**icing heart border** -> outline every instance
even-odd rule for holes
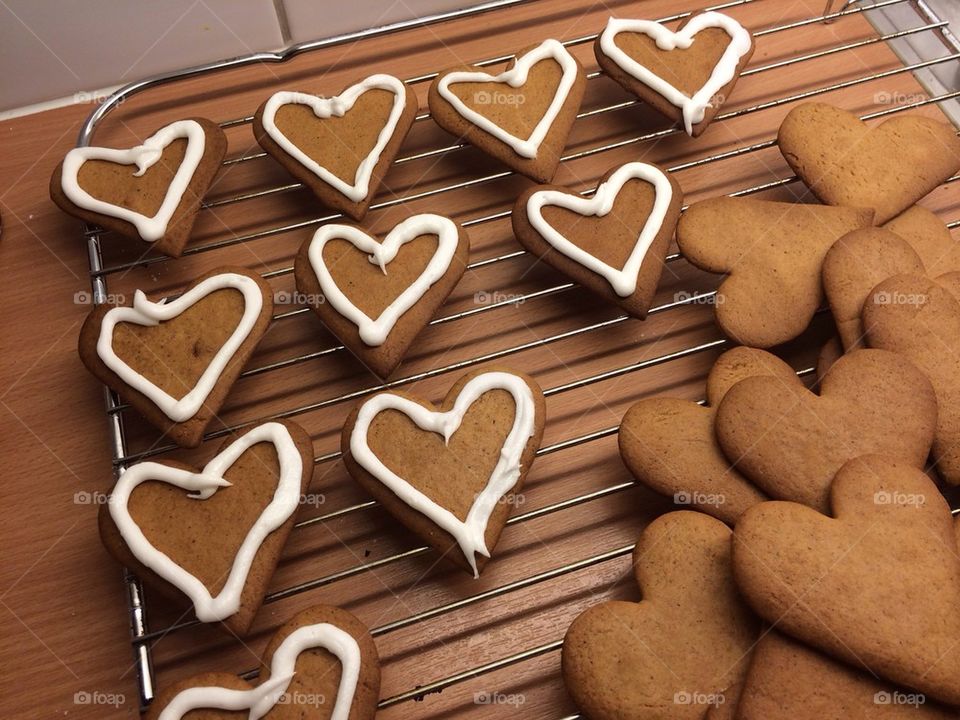
[[[579,67],[575,59],[558,40],[549,39],[518,58],[512,68],[497,75],[491,75],[483,71],[453,71],[441,77],[437,87],[439,94],[465,119],[509,146],[520,156],[526,158],[536,158],[539,148],[560,112],[578,75]],[[526,83],[530,68],[546,58],[553,58],[561,67],[562,75],[553,99],[527,139],[518,138],[464,103],[449,87],[454,83],[505,83],[516,89]]]
[[[359,645],[353,635],[330,623],[319,623],[299,628],[285,638],[271,658],[270,680],[246,691],[213,686],[194,686],[179,692],[163,709],[157,720],[180,720],[190,711],[202,709],[249,710],[248,720],[260,720],[277,704],[282,700],[294,675],[297,658],[303,651],[319,647],[325,649],[339,659],[341,664],[341,679],[330,720],[348,720],[359,680],[362,659]]]
[[[401,80],[386,74],[375,74],[349,87],[339,95],[327,98],[300,92],[282,91],[273,94],[264,105],[261,121],[264,130],[287,154],[353,202],[361,202],[368,196],[370,183],[375,168],[384,150],[393,137],[406,106],[406,88]],[[373,148],[357,167],[353,184],[349,184],[308,155],[279,129],[275,121],[276,114],[282,106],[292,104],[306,105],[311,108],[317,118],[343,117],[353,106],[360,96],[375,88],[391,92],[395,99],[386,123],[383,127]]]
[[[210,460],[199,473],[155,462],[142,462],[126,470],[119,478],[108,501],[108,511],[129,550],[145,566],[189,597],[193,604],[197,618],[203,622],[220,621],[236,613],[240,605],[242,592],[255,557],[266,538],[292,516],[299,506],[303,465],[300,453],[287,428],[279,422],[270,422],[255,427],[232,443]],[[215,598],[203,582],[153,545],[130,514],[128,504],[133,492],[141,483],[159,481],[190,491],[189,498],[201,501],[209,499],[220,489],[231,485],[223,476],[246,451],[260,442],[270,442],[276,449],[280,469],[277,487],[273,497],[249,530],[236,554],[227,580]]]
[[[153,242],[162,238],[172,217],[182,200],[203,157],[206,137],[203,127],[194,120],[181,120],[165,126],[148,138],[140,145],[124,150],[93,146],[74,148],[67,153],[63,162],[61,177],[61,190],[74,205],[89,211],[117,218],[133,224],[143,241]],[[100,160],[125,165],[137,165],[134,177],[140,177],[161,158],[163,150],[175,140],[182,138],[187,140],[187,148],[183,159],[166,191],[164,199],[155,215],[147,216],[125,207],[97,199],[80,186],[78,179],[80,169],[87,160]]]
[[[559,252],[607,280],[619,297],[628,297],[636,291],[639,273],[650,247],[662,228],[673,197],[673,188],[669,179],[661,169],[651,164],[632,162],[621,166],[605,181],[599,185],[592,197],[583,197],[556,190],[544,190],[533,193],[528,199],[526,209],[528,221],[546,242]],[[624,266],[618,269],[601,260],[575,244],[547,223],[542,214],[543,206],[561,207],[584,216],[604,217],[610,212],[621,189],[629,180],[643,180],[653,185],[655,192],[654,205]]]
[[[349,448],[352,457],[362,468],[415,510],[426,516],[455,539],[472,569],[475,578],[479,576],[475,557],[477,553],[489,558],[490,553],[486,546],[485,535],[489,519],[498,502],[520,479],[522,457],[529,439],[535,435],[536,408],[533,392],[521,377],[508,372],[494,371],[475,376],[462,387],[451,409],[447,411],[433,410],[407,398],[390,393],[377,394],[361,405],[350,435]],[[367,438],[370,425],[381,412],[392,409],[403,413],[422,430],[443,435],[446,444],[459,428],[467,411],[482,395],[497,388],[510,392],[515,404],[514,422],[501,448],[497,463],[485,487],[477,496],[463,521],[392,471],[370,449]]]
[[[432,286],[444,276],[449,269],[459,244],[459,229],[451,219],[435,214],[422,214],[410,217],[398,224],[380,242],[354,225],[331,224],[320,227],[313,236],[308,249],[308,259],[325,300],[339,313],[357,326],[361,340],[368,346],[376,347],[383,344],[401,316],[419,302]],[[369,255],[369,261],[379,266],[383,273],[387,274],[386,266],[395,259],[402,246],[423,235],[436,235],[438,239],[437,249],[421,274],[374,319],[370,317],[349,300],[333,278],[323,256],[323,249],[329,241],[339,239],[348,241],[356,248]]]
[[[603,53],[624,71],[656,92],[682,111],[684,126],[688,135],[693,135],[693,125],[701,122],[714,96],[735,77],[740,58],[748,52],[752,45],[752,36],[742,25],[729,16],[713,11],[696,14],[681,28],[675,32],[654,21],[632,19],[610,18],[600,38],[600,47]],[[707,28],[721,28],[729,35],[730,41],[706,82],[692,97],[686,94],[631,57],[615,43],[616,35],[625,32],[641,33],[653,39],[660,50],[686,49],[690,47],[696,34]]]
[[[151,302],[141,290],[137,290],[131,307],[117,307],[107,311],[102,320],[96,350],[100,360],[125,383],[151,400],[172,422],[184,422],[196,415],[215,385],[226,366],[252,331],[263,307],[263,294],[257,282],[251,277],[236,273],[223,273],[207,278],[173,301]],[[114,352],[112,344],[114,328],[119,323],[131,323],[143,326],[154,326],[174,318],[203,298],[216,291],[230,288],[235,289],[242,293],[244,301],[244,312],[236,328],[205,369],[192,389],[180,399],[175,398],[132,368]]]

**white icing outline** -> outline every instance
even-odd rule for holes
[[[261,119],[262,128],[287,154],[353,202],[360,202],[367,197],[373,172],[385,148],[392,138],[406,106],[406,88],[401,80],[387,74],[375,74],[351,86],[338,96],[327,98],[299,92],[281,91],[272,95],[265,104]],[[297,104],[309,106],[318,118],[342,117],[350,110],[361,95],[372,89],[381,89],[393,93],[395,98],[390,114],[371,151],[357,167],[353,184],[349,184],[305,153],[276,126],[275,117],[280,107],[290,104]]]
[[[545,190],[532,193],[525,206],[529,223],[554,249],[607,280],[619,297],[627,297],[635,293],[639,273],[647,252],[661,229],[672,199],[673,189],[667,176],[656,166],[639,162],[632,162],[621,166],[603,183],[599,185],[592,197],[583,197],[556,190]],[[644,180],[654,186],[655,194],[653,207],[623,268],[618,269],[604,262],[572,242],[547,223],[542,214],[543,206],[561,207],[585,216],[603,217],[611,211],[617,196],[625,183],[634,179]]]
[[[320,647],[332,653],[341,663],[341,678],[330,720],[348,720],[359,680],[361,665],[361,651],[355,637],[331,623],[319,623],[299,628],[285,638],[272,656],[269,680],[249,690],[237,690],[214,686],[190,687],[178,693],[163,709],[158,720],[181,720],[184,715],[198,709],[249,710],[248,720],[260,720],[283,698],[294,675],[298,656],[306,650]]]
[[[253,278],[235,273],[224,273],[209,277],[173,301],[151,302],[141,290],[137,290],[134,296],[132,307],[117,307],[110,310],[103,317],[96,349],[101,361],[125,383],[151,400],[172,422],[183,422],[190,419],[198,412],[229,362],[253,329],[263,307],[263,295],[259,285]],[[132,323],[144,326],[154,326],[177,316],[203,298],[215,291],[232,288],[242,293],[244,301],[244,312],[237,327],[204,370],[194,387],[180,399],[175,398],[132,368],[115,353],[112,345],[114,328],[119,323]]]
[[[254,559],[265,539],[291,517],[299,505],[303,467],[300,452],[286,427],[282,423],[270,422],[256,427],[242,436],[209,461],[199,473],[156,462],[142,462],[127,469],[119,478],[108,502],[109,512],[126,545],[137,560],[189,597],[199,620],[209,622],[224,620],[239,610],[242,592]],[[274,444],[278,456],[279,478],[273,498],[248,531],[236,555],[226,582],[216,597],[212,596],[205,584],[152,544],[129,513],[128,505],[131,494],[141,483],[159,481],[190,491],[188,497],[202,501],[211,498],[219,489],[232,485],[223,477],[229,469],[250,447],[262,442]]]
[[[73,204],[85,210],[117,218],[133,224],[143,241],[153,242],[162,238],[173,215],[180,203],[203,157],[206,137],[202,126],[194,120],[180,120],[164,127],[148,138],[140,145],[124,150],[92,146],[71,149],[63,161],[61,177],[61,189]],[[155,215],[149,217],[125,207],[117,205],[95,198],[79,185],[78,174],[83,164],[89,160],[100,160],[126,165],[136,165],[138,169],[132,176],[140,177],[161,158],[163,150],[175,140],[182,138],[188,140],[184,157],[169,186],[160,207]]]
[[[354,225],[331,224],[322,226],[315,232],[308,249],[308,258],[325,300],[340,314],[357,325],[361,340],[368,346],[377,347],[384,343],[400,317],[422,299],[432,286],[446,274],[456,253],[459,240],[459,229],[451,219],[435,214],[421,214],[410,217],[398,224],[379,242]],[[335,282],[323,257],[323,249],[329,241],[339,239],[348,241],[362,252],[367,253],[369,262],[379,266],[383,274],[387,274],[386,265],[394,259],[403,245],[423,235],[436,235],[438,239],[437,249],[422,273],[395,299],[374,320],[352,303]]]
[[[735,77],[740,58],[748,52],[752,44],[752,36],[743,26],[731,17],[715,11],[708,11],[694,16],[675,33],[656,21],[633,19],[610,18],[600,38],[600,50],[621,69],[656,92],[682,111],[684,126],[688,135],[693,135],[693,125],[702,122],[707,108],[716,94]],[[687,95],[631,57],[616,44],[615,37],[622,32],[642,33],[652,38],[660,50],[686,49],[690,47],[696,34],[707,28],[722,28],[730,37],[730,41],[705,84],[691,97]]]
[[[500,499],[520,480],[522,456],[528,442],[535,432],[536,407],[533,393],[527,383],[517,375],[505,372],[488,372],[476,376],[464,385],[450,410],[443,412],[432,410],[404,397],[390,393],[379,393],[361,404],[350,438],[349,448],[352,457],[362,468],[393,492],[414,510],[424,515],[456,540],[473,570],[475,579],[479,575],[475,557],[477,553],[490,558],[485,541],[485,534],[489,518]],[[470,406],[485,393],[497,389],[503,389],[511,394],[515,403],[515,415],[513,425],[502,446],[499,459],[485,487],[479,494],[469,510],[466,521],[461,520],[391,470],[373,453],[368,444],[367,435],[374,418],[385,410],[392,409],[403,413],[421,429],[442,435],[446,444],[457,430]]]
[[[558,40],[548,39],[517,59],[513,67],[495,76],[482,71],[457,71],[446,74],[439,81],[438,92],[462,117],[509,146],[520,156],[526,158],[535,158],[539,148],[567,100],[570,90],[575,83],[579,70],[575,59]],[[543,116],[527,139],[521,139],[511,134],[488,118],[465,104],[449,87],[453,83],[497,82],[506,84],[513,88],[519,88],[526,82],[530,68],[539,62],[551,57],[561,66],[562,76],[553,99]]]

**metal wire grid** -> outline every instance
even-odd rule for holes
[[[758,30],[757,37],[833,20],[870,9],[910,3],[926,24],[747,69],[742,75],[748,76],[923,32],[938,32],[951,52],[945,56],[825,86],[717,115],[718,122],[887,77],[960,60],[960,47],[943,22],[918,0],[882,0],[872,5],[858,5],[830,13],[830,4],[820,16]],[[622,315],[609,319],[288,410],[272,417],[287,418],[469,367],[623,323],[630,317]],[[372,629],[374,637],[630,554],[634,546],[630,544],[597,554],[448,603]],[[279,54],[260,54],[225,63],[218,63],[138,83],[119,91],[91,116],[80,135],[80,144],[88,144],[97,125],[119,101],[146,88],[203,72],[258,61],[281,61],[305,50],[410,27],[417,23],[402,23],[324,42],[305,44]],[[162,636],[199,624],[195,619],[148,632],[143,591],[138,579],[125,572],[133,643],[142,703],[149,703],[154,694],[150,643]],[[395,705],[508,666],[560,649],[562,641],[558,639],[416,687],[380,701],[380,708]],[[718,339],[586,377],[545,390],[547,397],[725,346],[726,340]],[[109,389],[105,399],[117,473],[130,463],[171,451],[177,446],[167,444],[134,454],[127,451],[122,412],[128,407]],[[271,593],[264,600],[269,603],[427,553],[429,548],[421,546],[371,562],[362,564]],[[96,303],[105,301],[108,276],[134,267],[168,261],[160,256],[104,267],[99,243],[105,232],[89,225],[85,231],[89,250],[91,279]],[[193,246],[183,254],[193,255],[312,226],[340,218],[338,213]],[[630,480],[512,516],[507,525],[521,523],[624,491],[637,483]],[[576,284],[569,282],[434,319],[431,325],[453,322],[510,305],[570,291]],[[513,171],[503,171],[373,204],[370,209],[380,209],[510,177]],[[565,162],[676,134],[678,128],[667,128],[572,153],[561,158]],[[245,370],[240,377],[257,375],[344,351],[342,344]],[[669,167],[674,172],[771,148],[777,142],[773,139]],[[616,434],[616,425],[539,448],[537,456],[552,454]],[[204,205],[210,208],[296,190],[302,184],[291,183],[210,201]],[[298,530],[378,506],[372,499],[296,523]],[[527,0],[498,0],[470,8],[427,18],[421,24],[461,17],[521,3]],[[960,89],[942,95],[864,115],[865,120],[960,97]],[[466,144],[457,143],[397,158],[399,164],[460,151]],[[798,181],[794,175],[736,191],[732,196],[750,195]],[[663,313],[684,305],[701,302],[715,294],[710,292],[653,307],[649,314]],[[470,270],[501,263],[527,254],[519,250],[469,263]],[[580,119],[635,106],[639,100],[628,100],[578,113]],[[509,209],[463,221],[467,227],[509,217]],[[204,440],[221,437],[251,423],[242,423],[207,433]],[[597,36],[592,34],[562,41],[567,48],[593,41]],[[225,165],[247,162],[265,156],[258,152],[226,160]],[[316,465],[337,460],[340,455],[338,451],[315,457]],[[723,9],[752,3],[758,0],[734,0],[710,8]],[[408,85],[432,81],[435,72],[407,79]],[[302,308],[275,314],[277,321],[308,312]],[[265,280],[293,272],[290,266],[263,274]],[[499,56],[475,64],[487,66],[505,62],[513,56]],[[251,116],[221,122],[224,128],[251,122]],[[687,11],[660,20],[667,23],[689,16]],[[814,368],[803,368],[797,375],[808,376]],[[428,120],[430,113],[420,113],[416,121]],[[951,229],[960,226],[959,218],[947,224]],[[666,259],[673,263],[681,258],[675,253]],[[250,670],[243,677],[255,677],[256,670]],[[594,79],[601,73],[592,71],[587,78]]]

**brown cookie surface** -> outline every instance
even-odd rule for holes
[[[954,240],[948,227],[936,214],[921,206],[915,204],[882,226],[907,241],[920,257],[927,272],[932,276],[960,270],[960,245]]]
[[[629,163],[608,172],[590,199],[578,196],[559,186],[534,186],[518,197],[512,215],[513,228],[518,241],[533,254],[582,285],[634,315],[644,318],[653,300],[683,201],[682,191],[678,182],[661,168],[643,163]],[[660,190],[644,176],[649,176],[662,185]],[[669,192],[669,199],[664,195],[657,204],[659,193]]]
[[[116,308],[101,304],[92,310],[82,326],[78,343],[80,358],[92,374],[118,393],[152,424],[181,446],[196,447],[201,441],[204,430],[220,409],[231,387],[271,321],[273,308],[272,290],[260,276],[243,268],[225,267],[210,271],[193,282],[178,299],[161,304],[135,298]],[[250,329],[217,375],[208,394],[195,402],[197,410],[185,418],[174,412],[174,418],[158,405],[159,392],[185,404],[226,342],[238,332],[248,307],[242,291],[234,287],[215,288],[195,299],[183,299],[206,282],[218,283],[218,276],[242,276],[243,286],[260,299],[260,307],[254,319],[251,313]],[[115,324],[111,346],[118,359],[152,388],[146,391],[133,387],[118,373],[117,360],[108,365],[98,351],[98,342],[108,321],[126,316],[108,314],[118,310],[129,313],[136,309],[135,302],[145,309],[136,313],[137,321],[120,319]],[[163,312],[164,307],[178,312],[169,319],[155,322],[147,316]]]
[[[502,73],[494,74],[482,68],[465,66],[442,71],[430,86],[428,100],[431,115],[438,125],[455,136],[463,139],[520,173],[538,182],[549,182],[556,171],[571,127],[579,109],[586,85],[586,74],[576,59],[556,40],[547,40],[542,43],[522,50]],[[533,144],[524,148],[525,141]]]
[[[159,551],[201,583],[212,598],[222,595],[240,550],[257,522],[266,522],[264,513],[277,511],[282,522],[258,543],[249,568],[241,579],[236,611],[221,618],[228,631],[241,636],[246,635],[260,606],[281,551],[294,522],[296,511],[312,476],[313,457],[311,437],[295,423],[285,421],[254,426],[223,444],[211,464],[237,449],[234,444],[243,442],[242,451],[221,475],[231,485],[217,489],[206,499],[190,497],[191,489],[178,485],[189,473],[214,472],[192,468],[181,463],[148,463],[133,467],[144,473],[142,481],[125,494],[124,507],[147,543],[154,549],[149,556],[140,552],[141,541],[129,540],[115,522],[110,506],[102,506],[99,516],[100,534],[105,547],[119,562],[177,601],[184,597],[183,589],[156,570],[148,558]],[[267,436],[246,448],[252,434],[266,431],[277,434],[283,442],[289,441],[288,467],[282,467],[279,448]],[[179,475],[170,481],[163,475],[172,469]],[[147,469],[161,464],[157,473]],[[286,473],[281,488],[281,471]]]
[[[725,352],[717,359],[707,379],[707,403],[703,405],[683,399],[665,397],[645,399],[633,405],[624,416],[618,435],[621,457],[629,470],[643,484],[681,504],[687,504],[731,524],[748,508],[767,499],[766,495],[736,470],[719,448],[714,431],[716,408],[729,388],[744,378],[760,375],[769,375],[790,386],[802,385],[791,367],[775,356],[758,349],[738,347]]]
[[[960,566],[953,519],[948,505],[930,479],[921,471],[886,456],[868,455],[851,460],[838,472],[831,488],[832,518],[793,502],[768,502],[749,509],[741,518],[734,532],[733,563],[738,588],[756,612],[779,629],[846,662],[947,703],[960,704]]]
[[[731,35],[721,27],[705,27],[694,34],[688,47],[676,47],[661,49],[652,35],[655,30],[641,31],[656,23],[611,18],[604,33],[599,36],[594,45],[595,56],[602,70],[617,83],[665,116],[679,123],[684,123],[683,109],[642,79],[634,68],[638,65],[652,73],[687,98],[691,98],[707,85],[721,60],[732,44]],[[691,123],[691,135],[696,138],[706,129],[732,92],[741,72],[747,65],[754,51],[755,46],[751,35],[748,48],[736,59],[733,74],[726,83],[713,89],[710,100],[700,121]],[[678,32],[686,27],[699,15],[722,15],[721,13],[695,13],[681,22],[677,28]],[[611,43],[614,51],[607,52]]]
[[[921,694],[880,681],[868,673],[834,659],[776,631],[771,631],[759,640],[754,650],[749,670],[743,684],[735,718],[739,720],[910,720],[948,720],[957,718],[957,712],[931,702]]]
[[[643,720],[657,718],[702,719],[711,704],[723,704],[726,689],[742,679],[751,648],[759,630],[758,623],[739,598],[732,576],[730,531],[722,522],[699,513],[681,511],[660,516],[643,531],[633,554],[633,571],[643,597],[639,602],[609,601],[590,608],[575,619],[563,639],[562,668],[565,687],[584,714],[597,720]]]
[[[780,344],[796,337],[806,329],[823,299],[821,268],[824,256],[838,238],[853,230],[871,225],[871,212],[867,210],[724,197],[693,203],[678,222],[677,239],[680,250],[691,263],[710,272],[729,274],[718,289],[715,305],[717,322],[725,334],[742,344],[766,348]]]
[[[428,323],[462,277],[469,258],[469,237],[462,227],[441,216],[419,215],[400,223],[381,240],[374,239],[357,225],[325,225],[303,244],[295,260],[294,271],[297,290],[305,296],[306,303],[354,355],[381,377],[388,377],[400,363],[417,335]],[[376,252],[384,252],[383,266],[377,260]],[[422,228],[419,220],[430,220]],[[357,318],[348,313],[361,313]]]
[[[516,501],[540,444],[545,418],[545,402],[539,386],[527,375],[493,367],[474,371],[462,377],[451,389],[439,408],[408,393],[394,392],[376,394],[352,411],[343,429],[341,442],[345,465],[355,480],[412,532],[437,550],[443,557],[477,576],[488,560]]]
[[[956,288],[956,273],[950,273],[944,285],[922,276],[898,275],[888,278],[871,290],[863,308],[862,320],[869,346],[897,352],[911,361],[926,374],[935,389],[939,410],[932,455],[940,475],[951,484],[960,485],[960,371],[960,303],[948,287],[953,279],[952,288]]]
[[[824,103],[804,103],[793,108],[783,121],[778,134],[778,141],[781,152],[794,171],[821,201],[832,205],[871,208],[875,211],[874,223],[885,223],[904,211],[960,169],[960,141],[953,126],[917,115],[897,116],[870,127],[852,113]]]
[[[343,716],[351,720],[372,720],[376,712],[380,688],[380,664],[376,647],[366,627],[351,613],[334,607],[318,605],[300,612],[277,630],[264,651],[258,683],[252,684],[231,673],[209,672],[178,682],[160,691],[146,713],[147,720],[158,720],[165,710],[178,719],[226,720],[246,716],[255,701],[264,702],[268,709],[265,717],[271,720],[301,720],[305,718],[330,718],[335,709],[348,708]],[[226,701],[233,701],[234,712],[222,709]],[[341,656],[357,664],[348,670]],[[352,693],[343,689],[345,684],[354,688]]]
[[[180,136],[164,145],[156,138],[173,126],[162,127],[141,146],[120,151],[103,148],[78,149],[72,152],[96,153],[80,165],[75,174],[78,186],[95,200],[107,203],[114,208],[91,209],[73,201],[64,189],[64,162],[59,163],[51,178],[49,189],[51,199],[64,211],[83,220],[134,239],[147,240],[159,252],[172,257],[179,257],[187,243],[202,201],[219,169],[227,149],[227,137],[217,124],[204,118],[188,118],[185,122],[197,123],[202,134],[203,147],[195,169],[190,176],[179,202],[172,206],[159,236],[145,238],[136,224],[122,216],[123,211],[130,211],[149,218],[157,216],[187,153],[188,139]],[[138,158],[148,164],[141,173],[136,163]],[[102,159],[99,155],[108,155],[114,159]]]
[[[282,91],[264,102],[254,115],[253,130],[258,143],[292,175],[307,186],[325,205],[358,220],[363,218],[413,122],[418,110],[418,101],[414,91],[392,76],[376,75],[357,83],[333,98],[312,97],[305,94]],[[346,192],[335,180],[348,186]],[[333,177],[323,176],[323,170]]]
[[[826,513],[829,508],[829,487],[837,470],[848,460],[869,453],[881,453],[918,469],[925,466],[937,421],[937,400],[929,380],[912,362],[893,352],[863,349],[844,355],[831,368],[822,381],[819,396],[799,384],[788,384],[771,377],[748,377],[729,390],[719,405],[716,418],[717,439],[725,454],[746,477],[772,497],[795,501]]]

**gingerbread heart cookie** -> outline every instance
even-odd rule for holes
[[[957,712],[930,702],[921,694],[884,683],[867,673],[829,657],[776,631],[771,631],[760,639],[754,649],[749,670],[743,685],[736,715],[739,720],[956,720]]]
[[[904,273],[922,275],[925,271],[922,260],[909,243],[890,231],[879,228],[866,228],[851,232],[840,238],[828,252],[824,259],[822,271],[823,287],[844,348],[848,350],[865,345],[860,317],[865,302],[871,290],[880,282],[893,275]]]
[[[921,259],[928,274],[934,276],[950,272],[960,271],[960,244],[954,240],[948,227],[936,214],[921,206],[914,205],[888,222],[883,227],[908,242]]]
[[[309,188],[324,204],[357,220],[365,215],[382,180],[399,149],[417,114],[418,102],[415,93],[400,80],[390,75],[375,74],[349,87],[339,95],[329,98],[300,92],[278,91],[261,105],[254,117],[253,127],[258,143],[296,178]]]
[[[137,146],[127,149],[116,149],[92,146],[72,149],[51,175],[50,198],[64,211],[85,221],[114,231],[124,236],[149,242],[158,252],[179,258],[188,240],[201,202],[219,169],[227,148],[226,136],[217,124],[202,118],[191,118],[166,125]]]
[[[462,138],[516,171],[540,182],[549,182],[555,173],[568,135],[579,108],[586,85],[586,75],[579,63],[558,40],[548,39],[538,45],[522,51],[503,72],[493,75],[479,68],[469,66],[443,71],[432,83],[428,96],[429,109],[437,124],[458,138]]]
[[[303,429],[291,422],[268,422],[253,427],[223,444],[218,454],[199,470],[174,462],[140,462],[122,473],[100,515],[101,538],[111,555],[169,595],[191,599],[197,618],[204,622],[222,622],[233,633],[245,636],[256,614],[313,471],[312,441]]]
[[[422,214],[411,217],[395,226],[380,242],[357,226],[340,224],[323,225],[300,249],[294,267],[296,286],[309,305],[325,324],[356,356],[381,377],[388,377],[399,364],[416,336],[443,303],[462,276],[468,262],[469,242],[466,231],[448,218],[433,214]]]
[[[848,663],[950,704],[960,704],[960,564],[951,510],[933,483],[922,471],[887,456],[870,455],[850,460],[837,474],[831,489],[832,518],[793,502],[767,502],[750,509],[741,518],[734,532],[733,565],[739,590],[757,613],[781,630]]]
[[[862,319],[869,346],[897,352],[910,360],[927,375],[936,393],[939,409],[932,455],[938,470],[945,480],[954,485],[960,484],[960,354],[960,302],[949,288],[922,276],[896,275],[885,280],[871,290],[864,304]],[[948,284],[952,276],[956,280],[956,272],[946,276]],[[960,287],[955,281],[954,288]]]
[[[731,465],[718,445],[714,431],[716,407],[730,388],[744,378],[766,374],[791,387],[804,387],[792,368],[777,357],[761,350],[738,346],[721,355],[716,361],[707,379],[706,405],[682,399],[665,397],[644,399],[633,405],[624,416],[619,432],[619,450],[625,465],[641,483],[681,504],[687,504],[731,524],[749,507],[767,499],[765,495]]]
[[[789,384],[772,377],[749,377],[731,388],[720,403],[716,417],[716,435],[722,450],[741,473],[772,497],[795,501],[824,512],[829,509],[829,489],[835,473],[848,460],[869,453],[881,453],[916,468],[924,467],[937,422],[937,400],[929,380],[913,363],[896,353],[861,348],[842,357],[826,373],[818,395],[799,384]]]
[[[78,347],[81,360],[91,373],[122,396],[136,410],[179,445],[194,448],[201,442],[204,430],[221,407],[230,388],[271,321],[273,304],[270,287],[256,274],[243,268],[217,268],[199,278],[175,299],[152,302],[139,289],[128,306],[96,306],[87,317],[80,332]]]
[[[528,376],[506,370],[478,370],[464,376],[451,389],[439,409],[407,393],[382,391],[355,408],[348,418],[342,433],[342,447],[347,470],[385,509],[446,558],[477,576],[492,552],[539,447],[545,416],[545,402],[539,386]]]
[[[866,210],[724,197],[701,201],[690,206],[678,223],[677,238],[681,253],[694,265],[709,272],[729,274],[718,288],[715,307],[717,322],[724,333],[741,344],[766,348],[794,339],[806,329],[823,299],[821,267],[824,256],[838,238],[855,229],[871,225],[873,212]]]
[[[576,618],[565,635],[562,651],[562,669],[565,687],[584,714],[595,720],[702,719],[711,705],[725,704],[725,689],[741,680],[760,625],[739,598],[732,576],[730,531],[722,522],[699,513],[681,511],[663,515],[652,522],[641,535],[633,554],[633,571],[643,597],[639,602],[609,601],[590,608]]]
[[[697,137],[704,131],[731,93],[741,72],[753,54],[754,45],[751,33],[731,17],[714,11],[692,14],[675,32],[655,21],[631,19],[611,18],[595,44],[595,54],[600,66],[612,79],[669,118],[682,123],[688,135]]]
[[[874,223],[885,223],[904,211],[944,181],[960,170],[960,139],[951,125],[917,115],[896,116],[872,128],[850,112],[823,103],[803,103],[792,109],[782,123],[778,133],[780,151],[792,169],[821,201],[833,205],[870,208],[875,211]]]
[[[652,302],[683,201],[682,191],[676,180],[656,165],[632,162],[610,171],[589,198],[573,194],[558,186],[537,186],[529,189],[519,197],[512,213],[513,228],[518,241],[532,253],[579,283],[642,319]]]
[[[318,605],[302,611],[278,629],[266,648],[261,662],[258,683],[254,685],[232,673],[208,672],[178,682],[162,690],[147,711],[146,720],[183,720],[201,716],[206,720],[227,720],[231,718],[262,718],[266,720],[301,720],[305,718],[328,718],[332,720],[372,720],[376,713],[380,687],[380,670],[377,649],[366,627],[351,613],[334,607]]]

